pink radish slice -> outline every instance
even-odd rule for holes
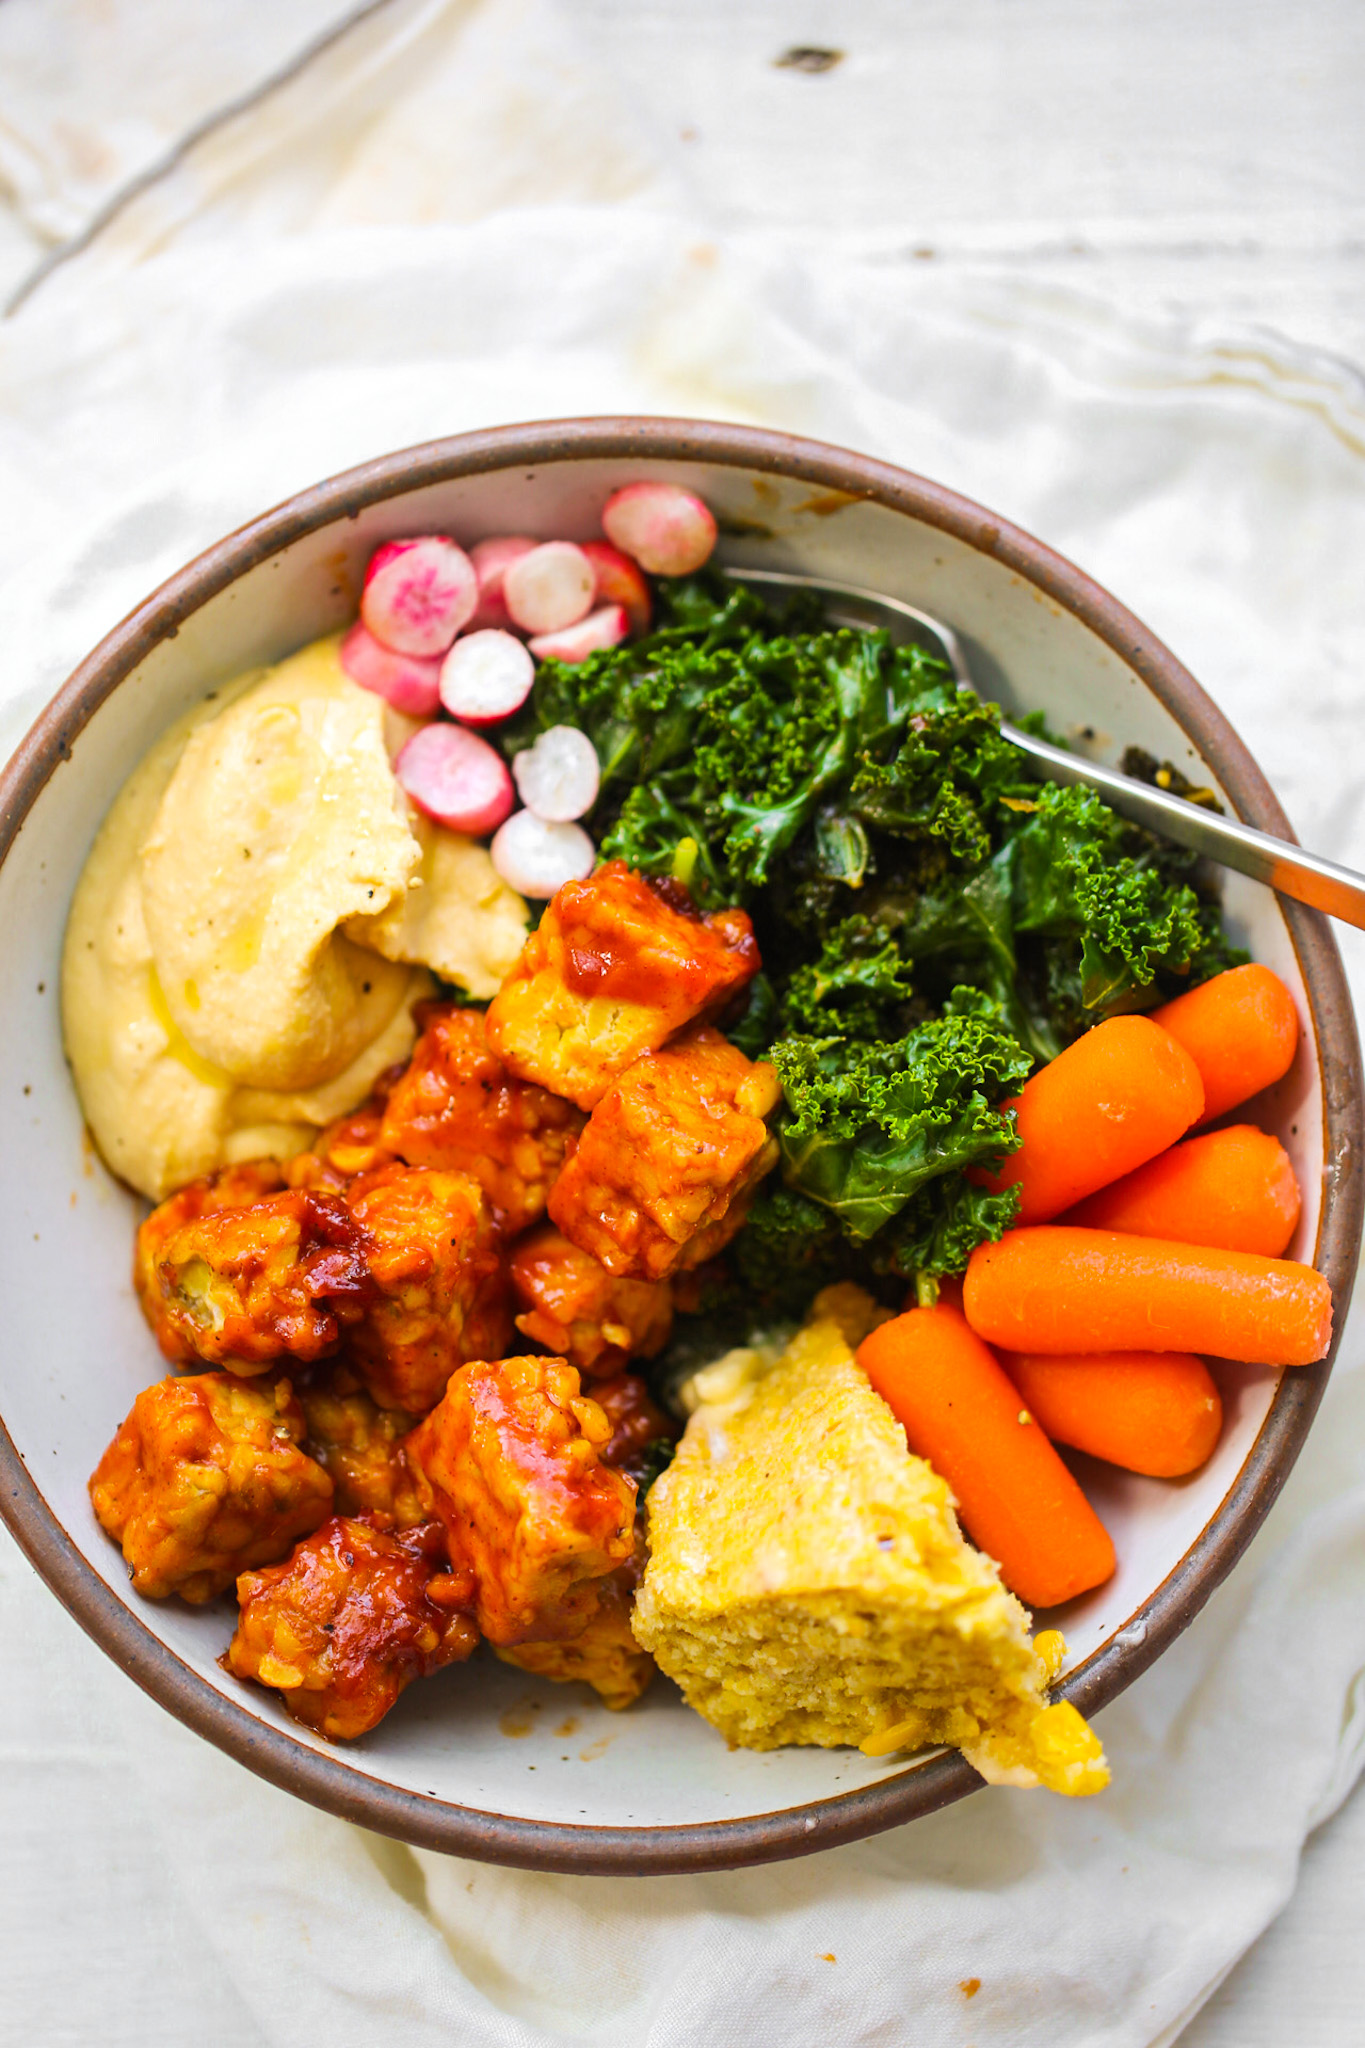
[[[713,551],[717,536],[716,522],[706,505],[694,494],[675,485],[661,482],[630,483],[610,496],[602,514],[602,526],[610,542],[652,573],[671,576],[690,573],[704,564]]]
[[[342,668],[354,682],[386,699],[396,710],[413,717],[428,718],[439,708],[440,659],[425,659],[392,651],[377,640],[359,621],[346,634],[338,652]]]
[[[479,595],[478,606],[467,625],[470,631],[488,628],[509,629],[512,623],[506,605],[502,587],[504,574],[511,562],[532,551],[538,544],[533,538],[522,536],[496,536],[477,543],[470,550],[470,557],[478,577]]]
[[[592,563],[596,574],[595,600],[603,604],[618,604],[624,607],[628,618],[630,631],[638,635],[646,634],[652,621],[652,597],[644,576],[636,562],[605,541],[583,543],[583,551]]]
[[[427,536],[404,542],[390,543],[379,549],[369,565],[360,605],[361,619],[375,638],[395,652],[430,658],[445,653],[478,604],[478,579],[470,558],[453,541],[441,536]]]
[[[538,635],[529,642],[531,653],[538,659],[556,659],[568,663],[578,663],[594,651],[615,646],[627,637],[629,626],[628,613],[622,604],[611,604],[585,618],[575,625],[555,632]]]
[[[557,726],[542,733],[531,747],[515,755],[511,768],[518,791],[526,808],[546,823],[568,823],[586,814],[597,798],[600,776],[598,757],[591,740],[580,730],[570,726]]]
[[[503,597],[514,623],[530,634],[554,633],[583,619],[591,608],[596,584],[595,569],[581,548],[570,542],[558,541],[541,544],[508,565],[503,576]]]
[[[440,700],[452,715],[475,727],[493,726],[505,720],[523,704],[534,682],[535,664],[523,641],[500,629],[480,629],[457,638],[440,669]]]
[[[495,870],[509,886],[528,897],[547,901],[567,881],[587,879],[596,864],[596,852],[590,836],[577,824],[546,822],[525,809],[509,817],[492,839],[490,853]]]
[[[394,771],[400,786],[425,814],[452,829],[476,835],[492,832],[509,816],[515,801],[511,776],[503,759],[486,741],[459,725],[435,721],[423,727],[405,743],[394,762]]]

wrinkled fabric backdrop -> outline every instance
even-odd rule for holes
[[[294,489],[386,448],[495,421],[632,409],[753,420],[868,449],[975,495],[1036,532],[1119,592],[1202,678],[1249,741],[1312,846],[1365,868],[1365,407],[1361,184],[1365,17],[1346,0],[1282,9],[1155,0],[1140,12],[1073,0],[851,5],[510,0],[195,0],[7,0],[0,17],[0,445],[0,745],[8,750],[77,659],[145,592],[207,542]],[[155,1709],[76,1631],[6,1537],[0,1540],[0,2040],[164,2048],[372,2048],[372,2043],[697,2048],[772,2042],[928,2048],[1131,2048],[1185,2038],[1206,2048],[1356,2042],[1362,1983],[1350,1898],[1365,1866],[1365,1826],[1350,1806],[1309,1848],[1305,1893],[1220,1993],[1221,1981],[1292,1898],[1305,1838],[1342,1806],[1365,1755],[1365,1324],[1356,1319],[1306,1453],[1244,1563],[1178,1645],[1099,1720],[1116,1782],[1094,1803],[998,1791],[871,1842],[758,1872],[632,1882],[521,1874],[402,1848],[316,1813],[252,1777]],[[846,45],[825,75],[773,64],[789,43]],[[1348,933],[1347,964],[1365,996],[1365,945]]]

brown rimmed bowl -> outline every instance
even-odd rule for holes
[[[907,598],[957,626],[981,687],[1013,709],[1043,708],[1053,726],[1110,761],[1131,741],[1211,782],[1241,819],[1287,836],[1288,824],[1265,778],[1230,725],[1172,654],[1108,593],[1029,535],[940,486],[862,455],[757,429],[628,417],[495,428],[394,453],[308,490],[213,546],[140,605],[75,672],[27,737],[0,780],[0,922],[8,971],[0,988],[0,1025],[11,1063],[0,1097],[0,1141],[7,1163],[2,1261],[9,1333],[0,1370],[0,1509],[29,1557],[77,1621],[143,1688],[189,1726],[271,1781],[336,1814],[415,1844],[513,1865],[574,1872],[651,1874],[755,1864],[853,1840],[918,1817],[974,1791],[981,1781],[956,1754],[870,1761],[855,1751],[730,1752],[662,1681],[628,1714],[610,1716],[582,1688],[545,1685],[480,1656],[409,1691],[378,1731],[351,1748],[331,1747],[291,1721],[270,1695],[238,1685],[215,1662],[231,1631],[231,1610],[139,1601],[90,1510],[85,1480],[120,1418],[162,1367],[131,1295],[128,1259],[139,1206],[92,1156],[62,1053],[57,995],[67,905],[96,828],[123,780],[161,730],[211,689],[348,621],[367,556],[386,537],[442,529],[467,542],[501,531],[590,538],[608,491],[635,477],[673,477],[701,493],[720,517],[726,562],[810,571]],[[1072,1651],[1061,1693],[1091,1714],[1133,1681],[1186,1626],[1241,1555],[1294,1464],[1326,1383],[1332,1361],[1287,1373],[1218,1367],[1228,1418],[1221,1447],[1201,1474],[1172,1485],[1077,1461],[1083,1481],[1115,1535],[1122,1563],[1112,1583],[1058,1615]],[[1234,934],[1294,988],[1305,1029],[1292,1073],[1249,1111],[1288,1145],[1306,1195],[1295,1256],[1311,1259],[1331,1281],[1340,1329],[1353,1281],[1362,1221],[1361,1063],[1347,986],[1326,920],[1230,875],[1225,910]]]

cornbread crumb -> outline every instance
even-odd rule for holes
[[[817,1299],[811,1320],[774,1362],[757,1358],[720,1401],[696,1408],[674,1461],[648,1495],[649,1562],[636,1601],[633,1632],[695,1709],[736,1746],[763,1750],[787,1744],[858,1745],[871,1757],[943,1743],[958,1747],[989,1782],[1048,1786],[1067,1793],[1093,1792],[1109,1780],[1101,1746],[1074,1708],[1044,1697],[1064,1649],[1054,1631],[1032,1645],[1026,1611],[1001,1585],[995,1565],[964,1541],[946,1482],[906,1449],[902,1430],[854,1360],[852,1347],[878,1317],[875,1306],[857,1289],[842,1286]]]

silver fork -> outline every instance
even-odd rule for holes
[[[1114,809],[1154,832],[1271,887],[1282,894],[1365,929],[1365,876],[1289,843],[1046,742],[1002,719],[1001,734],[1028,756],[1040,779],[1086,784],[1102,792]],[[885,626],[892,630],[907,620],[938,643],[960,687],[975,689],[961,643],[952,627],[915,606],[877,592],[823,578],[773,570],[728,567],[722,572],[731,580],[821,592],[842,602],[826,608],[832,622],[856,627]]]

